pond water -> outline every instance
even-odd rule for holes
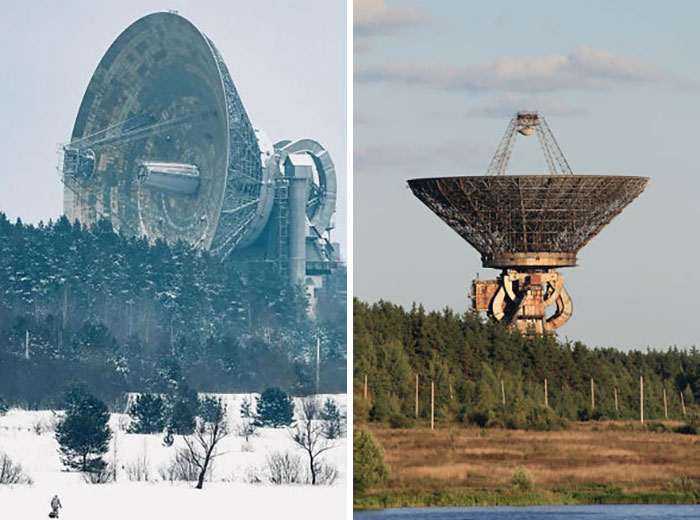
[[[700,519],[700,505],[563,505],[556,506],[508,507],[451,507],[391,509],[354,513],[354,520],[553,520],[561,518],[580,520],[604,520],[641,519],[645,520],[660,519]]]

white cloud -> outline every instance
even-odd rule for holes
[[[493,62],[479,63],[463,68],[457,68],[447,64],[396,60],[358,70],[355,77],[358,82],[386,82],[421,85],[452,89],[471,90],[540,91],[605,89],[617,84],[663,82],[679,86],[687,86],[693,83],[666,69],[633,57],[619,55],[609,51],[580,46],[574,52],[567,55],[556,54],[537,57],[503,56]]]
[[[557,98],[551,95],[542,93],[536,93],[530,96],[524,96],[511,92],[505,92],[491,103],[473,108],[467,112],[471,115],[491,117],[510,117],[516,112],[522,110],[534,110],[547,115],[557,115],[561,116],[578,115],[582,114],[583,110],[569,108]]]
[[[353,8],[354,35],[359,36],[368,36],[393,33],[423,24],[427,22],[427,17],[413,5],[409,3],[392,3],[388,4],[383,0],[355,0]]]

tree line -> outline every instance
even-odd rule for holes
[[[170,371],[182,370],[193,385],[205,392],[257,391],[276,385],[301,395],[315,390],[315,353],[317,337],[321,345],[321,392],[344,391],[346,355],[344,297],[324,301],[327,319],[314,322],[307,315],[308,301],[302,287],[289,287],[272,263],[231,258],[225,262],[182,243],[169,245],[160,240],[152,242],[115,233],[109,221],[103,220],[88,228],[63,218],[36,226],[23,224],[20,219],[12,223],[0,212],[0,394],[8,403],[31,407],[53,406],[68,382],[81,379],[109,403],[125,392],[162,391]]]
[[[438,422],[466,422],[489,426],[550,428],[561,427],[561,420],[636,419],[640,417],[640,376],[644,377],[644,416],[649,419],[663,419],[665,415],[663,395],[666,391],[668,418],[681,419],[697,413],[696,399],[700,396],[700,352],[696,347],[624,352],[614,348],[590,348],[578,341],[564,341],[553,335],[527,336],[471,312],[458,314],[449,309],[428,312],[419,304],[408,310],[386,301],[370,304],[355,299],[353,360],[355,400],[354,416],[357,421],[370,420],[391,423],[396,426],[408,425],[416,419],[416,374],[418,378],[418,420],[431,418],[431,384],[434,384],[435,418]],[[548,386],[548,407],[544,406],[546,378]],[[595,403],[591,398],[591,378],[594,382]],[[368,397],[364,398],[366,377]]]

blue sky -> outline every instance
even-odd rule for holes
[[[0,171],[0,209],[12,219],[19,217],[31,223],[58,217],[62,211],[62,184],[55,172],[58,144],[68,140],[83,94],[99,61],[114,39],[131,23],[148,13],[174,8],[213,40],[224,58],[253,125],[264,129],[272,140],[314,138],[328,149],[335,163],[339,181],[339,199],[334,239],[342,242],[344,252],[346,231],[347,95],[347,6],[343,0],[295,0],[282,2],[275,0],[170,0],[166,2],[150,0],[0,0],[0,108],[0,141],[2,145],[3,167]]]
[[[559,332],[560,337],[581,340],[591,346],[613,346],[621,349],[700,345],[700,327],[695,304],[700,290],[700,205],[700,170],[696,152],[700,117],[700,38],[697,32],[700,2],[569,1],[565,2],[423,1],[357,0],[354,9],[354,290],[357,297],[371,302],[383,298],[408,306],[415,300],[430,309],[468,309],[468,285],[478,271],[482,278],[496,276],[498,271],[481,268],[479,254],[412,196],[404,181],[413,177],[483,174],[514,111],[534,108],[545,116],[574,172],[650,176],[647,190],[579,253],[579,267],[561,270],[574,303],[573,317]],[[545,173],[546,166],[536,140],[516,140],[509,173]]]

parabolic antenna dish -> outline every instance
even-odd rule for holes
[[[213,43],[185,18],[170,12],[147,15],[129,26],[112,44],[100,62],[83,97],[70,142],[63,148],[64,208],[67,217],[89,223],[106,216],[122,232],[173,241],[182,240],[196,246],[227,255],[234,247],[248,245],[258,237],[267,222],[273,201],[274,153],[271,146],[260,145],[225,65]]]
[[[484,266],[499,267],[535,265],[554,267],[576,265],[576,253],[594,237],[645,189],[648,180],[644,177],[593,175],[492,175],[414,179],[408,181],[411,191],[449,226],[481,253]]]

